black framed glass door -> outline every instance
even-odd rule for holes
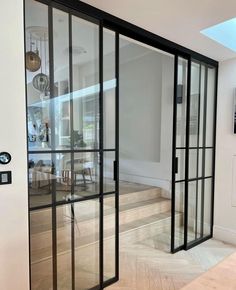
[[[180,56],[176,56],[175,63],[175,69],[174,126],[173,138],[174,138],[173,150],[172,195],[172,234],[171,251],[175,252],[182,249],[186,250],[212,237],[213,220],[214,182],[215,131],[216,105],[216,89],[217,69],[205,63],[189,58],[184,58]]]
[[[118,280],[118,204],[119,200],[118,167],[119,156],[118,145],[118,56],[119,39],[117,33],[104,27],[102,21],[90,17],[50,1],[50,5],[46,5],[33,0],[25,0],[25,29],[27,108],[28,140],[30,245],[31,289],[100,289]]]

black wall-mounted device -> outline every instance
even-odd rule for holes
[[[11,184],[12,182],[12,175],[11,171],[1,171],[0,174],[0,185],[2,185]]]

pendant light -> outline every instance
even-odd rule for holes
[[[32,84],[33,82],[33,87],[37,90],[41,92],[42,95],[39,97],[42,99],[44,99],[49,90],[50,83],[49,82],[49,77],[45,74],[42,72],[42,65],[41,67],[41,73],[37,74],[33,79]],[[46,36],[44,35],[45,50],[44,54],[45,53],[44,57],[45,59],[45,72],[46,74]],[[41,57],[42,55],[42,42],[40,38],[40,43]]]
[[[37,48],[36,47],[35,53],[32,49],[32,43],[33,45],[31,34],[30,37],[30,51],[26,52],[26,69],[30,71],[31,72],[35,72],[40,69],[41,65],[41,58],[39,56],[39,52]]]

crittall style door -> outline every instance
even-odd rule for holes
[[[171,251],[175,252],[181,249],[186,250],[211,237],[212,237],[213,217],[213,206],[215,154],[215,137],[216,115],[216,91],[217,69],[205,63],[193,59],[176,56],[175,61],[175,86],[174,109],[173,155],[172,192],[172,234]]]
[[[118,140],[118,56],[119,38],[117,33],[104,27],[103,22],[50,1],[43,1],[25,0],[25,32],[28,144],[29,176],[30,259],[31,273],[31,289],[101,289],[118,280]]]

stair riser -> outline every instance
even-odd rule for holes
[[[155,188],[151,189],[143,191],[135,192],[124,194],[120,194],[119,197],[119,204],[121,205],[125,205],[138,202],[150,200],[155,199],[161,197],[161,189],[159,188]],[[115,205],[114,204],[114,197],[106,197],[104,200],[104,204],[111,206]]]

